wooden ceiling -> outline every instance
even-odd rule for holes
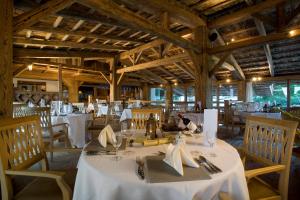
[[[216,41],[210,43],[208,51],[209,57],[208,67],[210,74],[220,80],[228,78],[237,79],[248,79],[254,76],[277,76],[295,74],[300,74],[300,0],[294,0],[160,0],[69,0],[14,0],[14,49],[15,77],[36,77],[55,79],[58,63],[62,63],[64,72],[68,76],[73,76],[82,81],[93,82],[105,82],[110,72],[107,63],[109,58],[116,57],[120,58],[117,73],[125,77],[125,82],[136,83],[146,82],[153,84],[180,83],[193,82],[195,75],[195,69],[192,61],[186,49],[201,50],[193,41],[192,31],[199,26],[207,25],[211,33],[217,33],[218,37]],[[34,63],[34,71],[28,71],[26,65]]]

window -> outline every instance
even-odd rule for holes
[[[184,89],[177,87],[175,88],[173,88],[173,95],[172,99],[173,97],[173,102],[184,102],[184,94],[185,96],[184,91]]]
[[[300,107],[300,80],[293,80],[291,81],[290,82],[290,107]]]
[[[252,83],[253,91],[253,96],[252,100],[259,103],[261,108],[262,107],[266,104],[270,105],[274,105],[282,107],[287,107],[287,81],[267,81],[265,82],[254,82]]]
[[[220,85],[219,88],[219,107],[224,107],[224,100],[230,100],[237,101],[238,99],[238,89],[236,84],[231,84],[233,85]],[[215,100],[217,103],[216,94],[215,96]]]
[[[151,101],[165,101],[165,90],[161,88],[151,88],[151,92],[150,97]]]

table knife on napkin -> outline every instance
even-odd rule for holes
[[[138,174],[143,181],[145,177],[144,172],[144,162],[139,156],[137,157],[136,158],[136,162],[138,166],[138,172],[137,170]]]

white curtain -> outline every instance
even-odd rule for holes
[[[253,100],[253,87],[252,82],[247,82],[246,85],[246,102],[252,102]]]

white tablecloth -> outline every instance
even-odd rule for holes
[[[98,109],[97,116],[107,115],[108,111],[108,106],[101,105],[97,105],[99,106]]]
[[[132,114],[131,109],[124,109],[121,115],[120,120],[121,121],[123,121],[127,119],[132,119]]]
[[[212,179],[207,180],[161,183],[147,183],[136,175],[137,167],[135,160],[136,156],[140,156],[153,155],[159,151],[164,151],[165,146],[141,147],[133,147],[128,148],[136,153],[132,155],[124,155],[120,161],[113,161],[111,156],[106,155],[88,156],[82,153],[78,166],[78,171],[74,191],[73,200],[83,200],[81,199],[96,200],[142,200],[192,200],[193,198],[203,200],[218,199],[217,196],[220,191],[228,192],[233,199],[240,200],[245,200],[249,199],[247,186],[244,173],[244,169],[238,153],[232,146],[218,139],[214,152],[218,155],[215,157],[206,157],[212,162],[223,170],[222,173],[211,175]],[[199,144],[204,139],[201,137],[200,139],[190,138],[193,143],[186,146],[190,150],[196,150],[205,154],[212,149]]]
[[[71,144],[76,146],[80,148],[84,146],[85,144],[85,139],[86,131],[87,121],[92,119],[92,114],[69,114],[65,116],[51,116],[52,125],[62,123],[67,123],[69,124],[68,135],[69,133],[69,138],[71,142]]]

